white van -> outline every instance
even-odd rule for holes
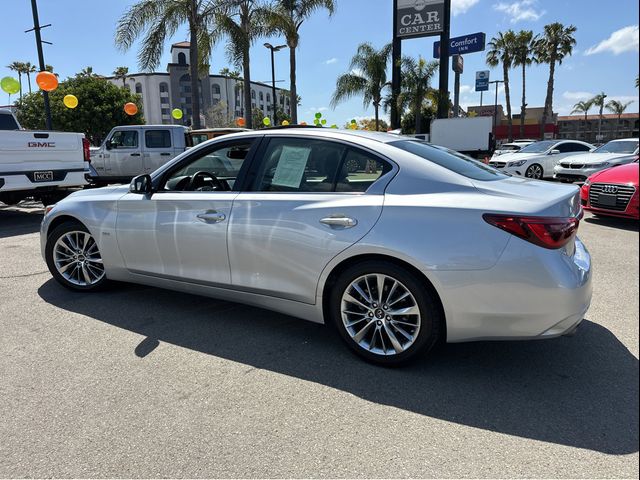
[[[112,129],[101,146],[91,150],[91,169],[90,180],[93,184],[122,183],[128,182],[134,177],[138,175],[152,172],[179,154],[185,151],[188,145],[187,128],[179,125],[134,125],[130,126],[119,126]]]

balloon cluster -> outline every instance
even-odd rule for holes
[[[314,122],[313,120],[314,125],[319,126],[323,126],[327,124],[327,120],[326,119],[322,119],[322,114],[321,112],[317,112],[315,115]]]
[[[357,121],[354,119],[352,119],[350,123],[348,128],[354,130],[358,129],[357,128]]]

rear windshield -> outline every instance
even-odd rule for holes
[[[631,154],[635,152],[638,148],[638,140],[630,140],[628,141],[613,141],[606,144],[602,146],[595,150],[595,153],[612,153]]]
[[[557,141],[549,140],[547,141],[539,141],[526,146],[522,148],[519,152],[522,153],[544,153],[557,143]]]
[[[0,130],[15,130],[19,129],[18,125],[12,115],[11,115],[4,113],[0,113]]]
[[[508,176],[496,169],[455,151],[442,147],[435,147],[424,142],[408,140],[406,141],[392,142],[390,145],[418,156],[443,167],[456,173],[475,180],[498,180],[506,178]]]
[[[521,146],[517,145],[509,144],[505,144],[499,147],[498,146],[498,150],[503,150],[516,151],[521,149]]]

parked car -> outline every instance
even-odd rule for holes
[[[504,143],[497,147],[494,151],[491,159],[495,159],[500,156],[506,154],[519,152],[522,148],[535,142],[535,140],[515,140],[512,142]]]
[[[132,125],[114,127],[100,147],[91,150],[91,172],[89,176],[90,181],[97,185],[105,185],[111,183],[127,183],[135,176],[146,173],[151,173],[184,151],[188,147],[187,128],[179,125]]]
[[[581,188],[581,203],[585,209],[601,215],[632,218],[636,220],[640,219],[639,208],[639,166],[637,156],[635,162],[603,170],[590,176]]]
[[[153,173],[136,177],[129,185],[86,190],[72,195],[47,211],[41,227],[41,251],[54,278],[64,286],[77,291],[94,291],[110,280],[134,282],[255,305],[316,322],[333,322],[346,344],[365,359],[382,364],[398,364],[427,351],[440,340],[455,342],[490,339],[552,338],[575,330],[591,302],[591,257],[576,235],[581,213],[578,187],[512,177],[463,155],[416,140],[380,133],[304,128],[251,132],[229,135],[197,145]],[[345,166],[353,156],[368,158],[375,166],[375,174],[349,173]]]
[[[85,166],[89,159],[89,141],[80,133],[41,131],[30,131],[21,129],[19,122],[9,110],[1,109],[0,117],[0,202],[11,205],[30,197],[46,205],[54,203],[70,193],[71,189],[81,187],[87,183],[85,179]]]
[[[554,178],[563,181],[573,182],[576,181],[585,181],[588,177],[597,172],[613,166],[621,165],[633,162],[637,158],[639,150],[638,147],[640,141],[636,138],[613,140],[603,145],[592,152],[582,155],[577,155],[560,161],[554,168]]]
[[[188,136],[190,139],[189,146],[194,146],[214,138],[231,133],[236,133],[245,131],[249,131],[249,129],[243,128],[209,128],[207,129],[203,129],[193,130],[189,131]]]
[[[584,142],[571,140],[543,140],[531,144],[514,153],[502,155],[496,159],[492,159],[489,164],[496,168],[502,169],[507,173],[534,179],[552,178],[554,173],[554,168],[557,162],[569,157],[579,154],[589,152],[596,148],[592,145]]]

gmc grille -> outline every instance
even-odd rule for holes
[[[635,187],[626,185],[609,184],[599,183],[595,183],[591,185],[589,192],[589,200],[592,207],[621,212],[625,211],[631,199],[635,192]],[[617,188],[617,193],[608,195],[616,195],[616,206],[600,204],[599,199],[600,193],[608,194],[602,190],[606,187],[613,187]]]

